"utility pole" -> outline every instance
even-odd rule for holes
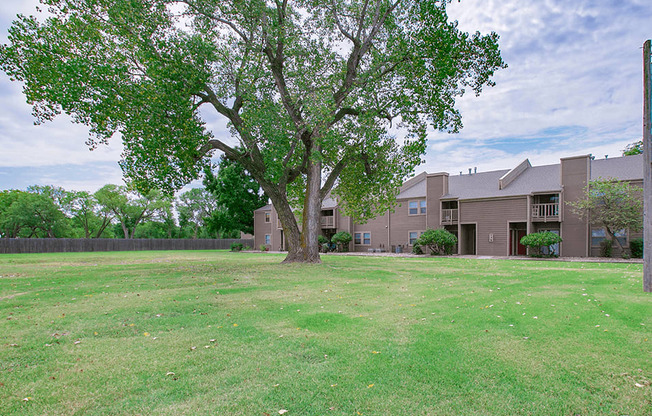
[[[651,40],[646,40],[643,46],[643,88],[644,92],[643,117],[643,130],[644,166],[644,264],[643,287],[644,292],[652,292],[652,69],[651,46]]]

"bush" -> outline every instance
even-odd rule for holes
[[[612,257],[613,245],[613,244],[612,240],[608,240],[606,239],[600,242],[600,257]]]
[[[351,234],[345,231],[340,231],[335,234],[331,237],[331,241],[335,244],[340,252],[348,251],[348,245],[352,240]]]
[[[433,255],[442,254],[452,254],[453,249],[457,241],[457,237],[451,233],[444,229],[429,229],[419,236],[415,244],[418,244],[421,251],[425,248]]]
[[[638,239],[632,239],[629,243],[632,258],[643,258],[644,242],[645,241],[641,238],[636,238]]]
[[[319,235],[318,238],[318,242],[320,246],[324,244],[330,243],[329,242],[328,238],[322,235]]]
[[[230,246],[230,250],[233,252],[238,252],[243,250],[244,246],[242,243],[232,243]]]
[[[413,243],[412,252],[414,254],[420,255],[424,254],[419,243],[417,242]]]
[[[561,237],[557,234],[547,231],[542,232],[532,233],[521,238],[520,243],[525,246],[529,248],[533,251],[532,256],[543,256],[542,249],[543,247],[547,247],[549,253],[552,253],[551,247],[556,244],[562,242]],[[548,255],[552,257],[552,254]]]
[[[260,251],[268,251],[269,249],[269,247],[264,244],[261,244],[259,248],[260,248]]]

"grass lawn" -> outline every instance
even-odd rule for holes
[[[0,414],[51,415],[141,415],[145,414],[240,415],[321,415],[652,415],[652,297],[642,292],[642,265],[458,259],[325,256],[318,266],[281,265],[282,255],[199,251],[183,251],[9,255],[0,255]]]

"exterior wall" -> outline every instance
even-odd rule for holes
[[[409,211],[408,201],[423,200],[424,198],[419,199],[407,199],[398,201],[395,211],[389,215],[391,227],[389,237],[390,235],[389,249],[400,247],[403,252],[411,252],[412,248],[409,244],[409,232],[414,231],[426,231],[426,224],[428,213],[431,208],[432,202],[427,200],[426,214],[409,215]]]
[[[427,174],[426,185],[427,215],[426,216],[426,229],[430,228],[434,229],[441,228],[441,205],[440,198],[448,193],[448,173]]]
[[[351,234],[354,238],[356,232],[367,232],[371,233],[371,245],[358,245],[354,244],[355,238],[352,242],[352,251],[362,252],[366,252],[372,249],[376,249],[390,251],[388,235],[389,231],[388,215],[384,214],[373,219],[364,224],[353,224]]]
[[[575,201],[581,199],[583,195],[583,190],[590,178],[590,155],[568,158],[562,158],[560,171],[562,188],[561,203],[562,218],[561,229],[561,236],[563,240],[560,248],[561,256],[574,257],[585,257],[589,255],[590,235],[589,223],[588,219],[583,220],[571,212],[570,207],[564,202],[569,201]]]
[[[270,219],[272,210],[267,211],[254,211],[254,228],[255,232],[254,237],[254,249],[258,249],[261,245],[265,244],[265,235],[267,234],[271,235],[271,229],[273,221],[269,223],[265,223],[265,213],[270,213]]]
[[[460,224],[476,224],[476,255],[484,255],[505,256],[509,254],[509,222],[527,222],[527,196],[505,199],[501,199],[466,201],[460,201],[459,206]]]

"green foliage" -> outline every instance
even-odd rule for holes
[[[179,223],[180,227],[189,226],[192,230],[192,238],[196,239],[200,236],[199,231],[212,216],[217,208],[217,204],[214,197],[203,188],[194,188],[180,195],[176,204],[177,211],[179,215]]]
[[[640,154],[644,153],[643,152],[643,141],[641,140],[636,142],[635,142],[628,145],[626,147],[623,151],[623,156],[630,156]]]
[[[421,250],[421,245],[417,242],[415,242],[412,247],[412,252],[413,254],[420,255],[424,254],[422,248]]]
[[[631,257],[636,258],[643,258],[644,248],[644,240],[641,238],[637,238],[629,241],[629,245],[631,253]]]
[[[341,231],[334,234],[331,238],[331,242],[337,246],[338,251],[343,252],[347,252],[349,248],[349,244],[352,240],[352,235],[345,231]]]
[[[241,243],[233,243],[230,245],[230,249],[232,252],[236,252],[241,251],[244,249],[244,245]]]
[[[240,163],[221,157],[217,166],[217,170],[215,174],[209,169],[205,169],[204,185],[215,201],[215,208],[206,220],[210,229],[221,234],[239,232],[253,234],[253,211],[267,204],[268,198],[261,190],[259,185]]]
[[[600,243],[600,257],[602,257],[611,258],[613,253],[613,241],[611,240],[602,240]]]
[[[95,147],[119,133],[125,146],[121,166],[130,183],[145,195],[152,189],[160,189],[169,194],[197,177],[208,164],[210,152],[217,149],[238,162],[258,181],[287,223],[283,225],[294,252],[316,249],[318,228],[315,221],[322,198],[331,192],[339,197],[344,211],[359,223],[389,209],[405,177],[413,172],[425,151],[427,128],[456,132],[463,126],[455,100],[469,90],[479,94],[498,68],[504,68],[495,32],[485,36],[460,31],[456,22],[448,22],[446,3],[433,0],[365,3],[345,0],[264,2],[259,0],[231,2],[200,0],[172,4],[167,0],[100,1],[88,0],[47,1],[48,18],[19,15],[10,29],[7,45],[0,46],[0,68],[13,80],[22,82],[24,94],[33,107],[37,122],[49,121],[63,111],[90,128],[90,146]],[[216,114],[228,123],[233,140],[209,131],[204,115],[211,121]],[[292,205],[306,209],[302,216],[312,228],[298,226],[291,213]],[[406,132],[404,141],[399,143],[389,131],[398,124]],[[219,228],[231,217],[214,219]],[[242,150],[228,145],[235,141],[241,144]],[[301,233],[308,234],[301,245]]]
[[[561,242],[562,242],[562,238],[557,234],[547,231],[531,233],[521,238],[520,243],[525,246],[531,249],[531,255],[536,256],[542,256],[543,254],[542,248],[547,247],[548,249],[548,253],[552,253],[552,246]]]
[[[259,247],[260,251],[267,252],[265,251],[269,251],[269,247],[267,245],[263,244],[262,243]]]
[[[581,218],[587,218],[593,226],[604,227],[610,239],[623,251],[623,247],[614,234],[620,230],[628,230],[635,232],[643,229],[643,209],[642,188],[613,179],[599,178],[590,182],[584,189],[584,194],[581,200],[567,202],[573,212]]]
[[[452,254],[455,244],[457,244],[457,237],[445,229],[429,229],[420,235],[416,242],[421,250],[426,249],[433,255],[444,254],[448,255]]]
[[[324,236],[320,234],[318,237],[318,241],[320,245],[326,244],[330,242],[329,239]]]
[[[48,238],[69,237],[71,230],[66,218],[52,198],[45,193],[38,193],[19,191],[0,192],[0,234],[5,237],[14,238],[18,237],[29,238],[47,237]]]

